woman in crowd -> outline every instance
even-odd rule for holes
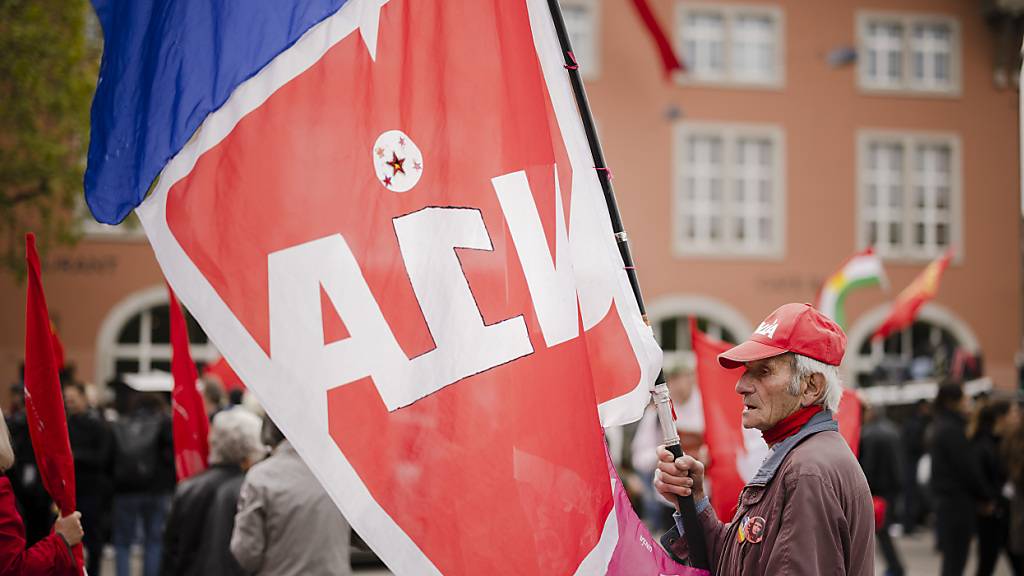
[[[42,576],[75,575],[78,571],[70,548],[82,541],[83,534],[78,511],[56,520],[53,533],[26,549],[25,531],[22,520],[17,510],[10,480],[5,476],[0,476],[0,576]],[[5,420],[0,413],[0,474],[4,473],[14,465],[14,456]]]
[[[977,528],[979,559],[977,571],[978,576],[993,575],[1000,552],[1007,547],[1009,532],[1009,501],[1003,493],[1007,482],[1007,466],[1000,453],[1000,446],[1004,437],[1015,427],[1018,419],[1016,405],[1004,398],[992,398],[978,409],[974,420],[975,430],[971,440],[971,446],[988,499],[995,504],[991,507],[979,509],[977,516]],[[1016,573],[1020,574],[1020,558],[1010,554],[1010,560]]]
[[[1020,410],[1018,406],[1018,416],[1015,421],[1008,429],[1002,444],[1002,453],[1007,469],[1012,490],[1009,519],[1010,526],[1008,547],[1011,557],[1016,559],[1015,569],[1018,576],[1024,571],[1024,520],[1024,418],[1020,418]]]

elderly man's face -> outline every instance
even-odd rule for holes
[[[742,414],[742,425],[746,428],[755,428],[765,432],[781,420],[796,411],[800,406],[799,396],[790,394],[788,390],[793,374],[793,368],[789,360],[783,356],[776,356],[771,358],[745,363],[745,372],[736,384],[735,391],[743,397],[744,410]]]

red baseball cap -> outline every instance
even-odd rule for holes
[[[846,335],[836,323],[809,304],[790,303],[779,307],[766,318],[746,341],[717,356],[719,363],[727,369],[737,368],[747,362],[763,359],[789,352],[800,354],[833,366],[839,366],[845,353]]]

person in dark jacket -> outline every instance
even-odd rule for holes
[[[175,485],[175,475],[172,424],[165,399],[157,393],[143,393],[134,398],[135,409],[113,424],[115,440],[113,518],[112,538],[116,553],[115,564],[117,576],[131,576],[131,546],[141,531],[144,547],[143,576],[156,576],[160,571],[162,536],[167,512]]]
[[[10,480],[4,475],[16,463],[9,432],[2,414],[0,414],[0,576],[72,576],[78,573],[71,547],[81,542],[83,534],[80,518],[81,514],[77,511],[58,519],[52,526],[52,533],[28,547],[25,537],[25,527],[17,510]]]
[[[1010,552],[1008,547],[1009,529],[1009,499],[1004,495],[1003,490],[1008,480],[1008,471],[999,451],[1003,436],[1015,422],[1017,406],[1006,399],[994,398],[978,411],[971,446],[985,491],[989,499],[995,502],[995,506],[988,510],[979,510],[977,516],[978,552],[979,556],[977,571],[978,576],[989,576],[994,573],[1000,552],[1005,549],[1015,574],[1022,574],[1024,567],[1021,557]]]
[[[71,383],[64,386],[64,399],[67,415],[69,438],[74,460],[77,506],[82,515],[82,521],[86,536],[83,541],[87,557],[86,569],[89,574],[99,575],[104,543],[104,527],[107,521],[108,502],[112,487],[108,479],[113,455],[113,436],[107,424],[98,413],[90,408],[84,386],[79,383]]]
[[[177,488],[165,529],[161,572],[163,576],[194,575],[243,576],[244,572],[230,552],[230,544],[239,494],[246,470],[264,456],[265,449],[260,440],[261,419],[241,407],[218,412],[214,418],[209,436],[210,452],[208,469],[180,483]]]
[[[904,421],[901,431],[901,442],[903,450],[903,487],[901,515],[904,534],[912,534],[927,514],[928,504],[918,480],[918,466],[927,449],[925,438],[930,421],[931,405],[923,398],[915,405],[913,413]]]
[[[868,407],[865,403],[863,411],[863,426],[861,432],[859,459],[870,489],[873,496],[882,500],[885,504],[884,520],[880,526],[876,526],[876,539],[887,565],[886,576],[901,576],[905,573],[902,562],[889,534],[888,529],[892,522],[895,502],[901,491],[902,462],[900,457],[901,451],[899,432],[891,420],[887,419],[879,408]]]
[[[984,485],[966,435],[965,400],[961,386],[954,383],[940,385],[935,402],[935,419],[930,450],[932,472],[930,486],[936,502],[936,508],[938,548],[942,555],[941,575],[946,576],[959,576],[963,574],[975,528],[975,516],[978,509],[992,510],[994,502]]]

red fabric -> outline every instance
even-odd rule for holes
[[[208,442],[209,423],[202,398],[197,388],[198,373],[190,355],[187,328],[184,316],[173,292],[168,285],[172,352],[172,372],[174,383],[172,394],[173,416],[173,437],[177,478],[179,482],[207,468],[209,448]]]
[[[65,367],[65,353],[63,345],[57,333],[55,325],[54,326],[51,321],[51,330],[54,354],[56,364],[59,371]]]
[[[8,478],[0,476],[0,576],[43,576],[72,575],[78,573],[75,562],[64,540],[57,534],[51,534],[27,549],[23,521],[17,510],[11,483]]]
[[[54,337],[41,282],[40,261],[36,250],[34,233],[26,234],[26,255],[28,278],[26,305],[25,367],[24,376],[25,404],[32,444],[41,478],[47,491],[58,507],[63,517],[76,511],[74,463],[70,445],[57,360],[54,350]],[[74,551],[79,567],[82,559],[81,545],[77,545]]]
[[[823,410],[822,406],[818,405],[812,405],[800,409],[778,422],[770,429],[763,432],[763,436],[766,443],[771,446],[791,436],[800,430],[815,415]]]
[[[841,398],[839,410],[837,417],[840,432],[850,447],[855,457],[858,455],[861,424],[861,402],[859,398],[853,391],[844,388]]]
[[[770,314],[747,340],[719,356],[719,362],[728,368],[735,368],[743,363],[775,356],[788,351],[803,355],[834,366],[840,365],[845,351],[846,335],[836,323],[809,304],[790,303],[780,307]]]
[[[876,532],[883,529],[887,510],[887,505],[885,500],[879,496],[872,496],[875,526]]]
[[[245,384],[237,374],[230,366],[225,358],[221,357],[218,361],[206,367],[203,372],[204,377],[210,375],[217,377],[224,387],[225,391],[231,391],[237,389],[242,390],[246,390]]]
[[[656,45],[661,59],[664,71],[666,77],[670,77],[673,72],[678,70],[683,71],[684,67],[678,58],[671,44],[648,4],[647,0],[632,0],[638,14],[643,22]]]
[[[729,344],[710,338],[697,330],[695,322],[691,319],[692,346],[696,359],[696,373],[697,383],[700,388],[705,422],[705,438],[711,462],[706,474],[713,487],[710,498],[712,506],[721,521],[730,521],[740,493],[745,484],[736,465],[738,456],[745,450],[741,421],[743,408],[742,397],[735,393],[736,373],[721,367],[715,358],[729,348]]]
[[[948,266],[952,257],[952,253],[950,249],[941,257],[931,262],[915,279],[912,283],[899,294],[889,315],[872,337],[873,339],[886,338],[891,334],[904,329],[912,324],[920,307],[935,297],[937,293],[942,275]]]

